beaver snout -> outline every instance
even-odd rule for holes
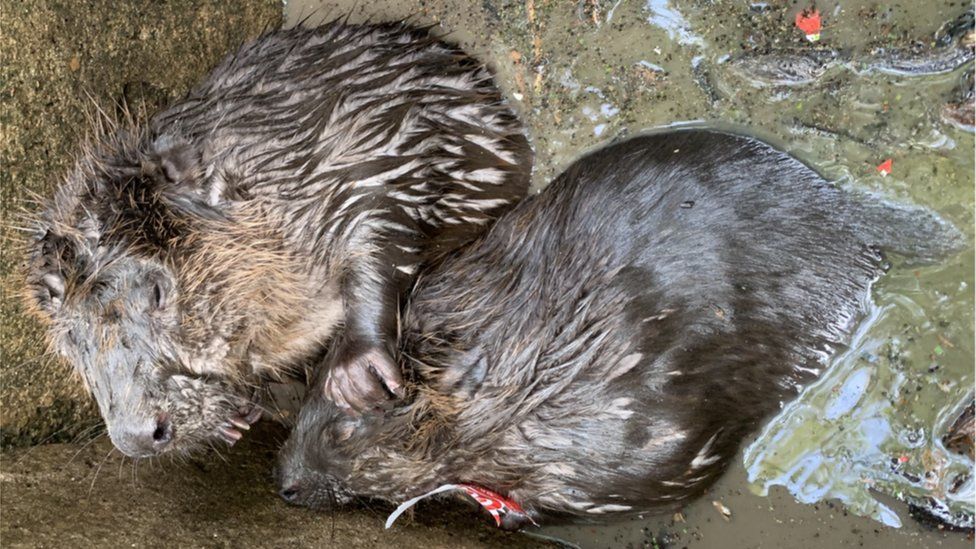
[[[161,413],[148,420],[132,418],[122,418],[114,422],[109,430],[110,437],[116,447],[129,457],[140,458],[155,456],[165,451],[173,441],[175,430],[167,413]]]
[[[297,472],[286,472],[279,468],[275,473],[279,489],[278,494],[287,504],[318,509],[330,509],[348,502],[349,498],[339,486],[337,480],[329,475],[303,470]]]
[[[299,506],[301,497],[301,488],[299,484],[292,484],[279,490],[278,494],[286,503]]]

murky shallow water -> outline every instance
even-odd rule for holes
[[[974,136],[941,121],[939,114],[963,77],[963,69],[927,77],[896,76],[839,65],[830,66],[816,80],[796,86],[764,86],[733,61],[756,49],[807,51],[812,47],[792,25],[798,7],[786,3],[650,0],[575,1],[427,0],[419,2],[289,1],[284,8],[290,25],[310,14],[311,21],[351,12],[350,21],[402,19],[440,23],[438,30],[494,66],[503,89],[528,123],[538,157],[534,185],[541,186],[583,151],[626,134],[681,121],[702,121],[738,128],[776,143],[846,187],[932,207],[957,224],[972,241],[974,206]],[[940,265],[917,268],[894,260],[893,270],[876,284],[870,311],[849,349],[835,357],[827,373],[773,419],[710,494],[683,510],[684,523],[667,516],[613,526],[550,529],[547,533],[586,546],[642,545],[662,532],[680,546],[800,546],[862,542],[867,546],[972,546],[962,535],[919,530],[894,497],[945,491],[955,475],[972,469],[972,462],[946,451],[938,440],[943,425],[973,391],[974,254],[971,249]],[[930,42],[938,26],[962,13],[970,4],[950,1],[886,4],[842,0],[818,3],[825,24],[819,48],[834,48],[849,57],[867,59],[871,48],[904,46],[910,40]],[[945,501],[954,509],[972,512],[974,492],[971,482]],[[726,524],[711,502],[719,498],[733,513]],[[880,177],[875,166],[892,158],[892,175]],[[826,500],[844,502],[843,508],[827,508]],[[751,495],[772,489],[770,498]],[[845,517],[849,513],[875,519]]]

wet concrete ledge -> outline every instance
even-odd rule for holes
[[[288,506],[276,496],[271,474],[278,442],[286,435],[281,429],[264,425],[234,448],[185,460],[132,461],[114,450],[104,435],[87,444],[52,444],[4,452],[0,457],[0,537],[3,547],[350,547],[444,548],[537,547],[547,546],[538,540],[497,530],[483,511],[461,501],[421,502],[413,515],[403,516],[389,531],[382,528],[391,507],[372,504],[330,512],[317,512]]]

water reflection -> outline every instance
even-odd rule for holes
[[[690,24],[679,11],[672,6],[670,0],[646,0],[646,8],[648,12],[648,22],[665,30],[671,39],[683,45],[705,46],[703,39],[692,32]]]

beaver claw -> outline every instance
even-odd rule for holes
[[[384,350],[373,348],[346,361],[340,361],[331,367],[324,385],[324,394],[346,413],[357,414],[382,408],[390,403],[390,397],[399,398],[403,396],[403,380],[399,368]]]
[[[243,431],[248,431],[253,424],[260,420],[262,413],[260,406],[255,406],[249,410],[239,410],[238,414],[234,415],[229,418],[217,428],[217,436],[226,442],[228,445],[232,446],[243,437]]]
[[[218,435],[232,447],[243,435],[241,432],[227,424],[223,424],[217,428]]]

